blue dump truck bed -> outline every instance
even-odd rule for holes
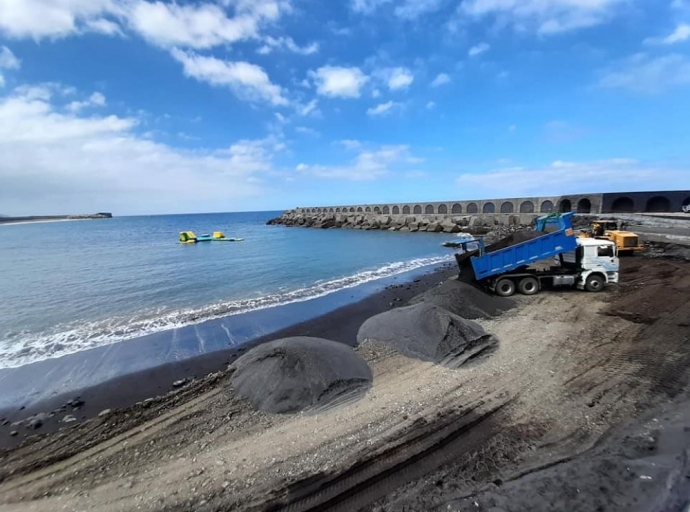
[[[493,249],[481,247],[477,255],[471,256],[470,260],[475,275],[475,279],[480,280],[513,271],[541,260],[552,258],[566,252],[574,251],[577,247],[577,241],[571,223],[572,213],[546,215],[536,220],[535,231],[542,234],[528,240],[511,244],[507,246]]]

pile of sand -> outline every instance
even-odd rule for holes
[[[357,343],[373,342],[385,345],[406,356],[433,362],[454,368],[490,352],[497,346],[497,339],[486,333],[482,327],[475,322],[463,318],[435,305],[423,303],[389,311],[371,318],[364,323],[358,332]]]
[[[408,303],[411,305],[425,303],[438,306],[456,315],[469,319],[483,319],[495,317],[514,307],[516,303],[509,299],[487,294],[471,284],[452,279],[415,297]]]
[[[522,231],[517,231],[490,245],[486,246],[485,251],[489,253],[524,242],[538,238],[546,234],[546,233],[540,231],[526,230],[520,230]]]
[[[238,394],[247,398],[255,409],[272,413],[289,413],[318,409],[360,396],[371,386],[372,373],[366,362],[347,345],[324,339],[304,337],[293,337],[274,341],[255,347],[232,364],[230,368],[234,371],[231,382]]]

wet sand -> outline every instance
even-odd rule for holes
[[[149,398],[164,395],[174,389],[173,383],[180,380],[201,378],[211,373],[223,370],[252,347],[271,340],[294,336],[320,337],[355,346],[358,328],[369,317],[407,303],[411,298],[434,287],[457,273],[455,265],[447,264],[407,281],[390,285],[385,289],[363,299],[307,321],[298,323],[240,345],[117,376],[100,383],[64,393],[46,388],[42,390],[44,397],[36,401],[27,395],[25,403],[0,409],[0,447],[15,446],[30,435],[54,432],[68,425],[60,421],[68,414],[78,419],[70,425],[95,417],[104,410],[125,408]],[[12,375],[11,379],[32,382],[40,377],[49,386],[51,373],[67,372],[74,367],[91,373],[105,361],[106,355],[112,351],[122,351],[117,357],[120,363],[135,366],[138,358],[144,359],[149,352],[170,351],[169,335],[148,336],[150,343],[143,347],[138,339],[61,358],[66,361],[50,360],[18,369]],[[37,414],[55,412],[54,416],[45,419],[38,430],[28,430],[23,426],[12,426],[13,423]],[[75,410],[69,406],[59,411],[70,399],[78,398],[85,403]],[[19,436],[9,436],[11,431],[19,431]],[[394,277],[391,282],[398,283]]]

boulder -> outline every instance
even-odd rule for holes
[[[238,394],[247,398],[255,409],[278,414],[318,409],[362,396],[371,385],[372,373],[366,362],[350,347],[340,343],[318,338],[295,337],[277,340],[257,346],[239,358],[231,365],[230,370],[234,372],[231,378],[232,385]]]
[[[437,233],[443,231],[443,227],[440,224],[436,223],[432,223],[427,226],[426,231],[429,232],[433,232]]]
[[[432,304],[420,303],[410,306],[394,309],[371,318],[362,325],[357,336],[358,343],[380,343],[406,356],[443,365],[456,369],[470,360],[491,352],[497,345],[497,340],[476,323],[453,314],[446,310]]]

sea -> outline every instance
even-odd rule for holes
[[[295,303],[305,303],[304,309],[323,312],[323,301],[351,289],[348,300],[358,300],[391,277],[428,269],[451,260],[453,255],[441,245],[445,238],[438,234],[332,229],[327,230],[265,225],[282,212],[262,212],[116,217],[112,219],[0,225],[0,267],[3,281],[0,290],[0,369],[14,368],[136,339],[146,340],[149,335],[223,319],[223,328],[229,331],[249,314],[264,309],[268,314]],[[180,231],[189,230],[198,235],[221,231],[227,236],[245,239],[241,242],[178,243]]]

